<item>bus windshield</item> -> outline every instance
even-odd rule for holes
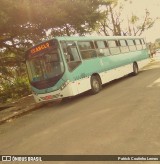
[[[43,89],[47,88],[52,87],[60,80],[63,75],[64,71],[64,63],[63,63],[59,48],[58,43],[56,40],[49,40],[51,41],[44,42],[37,45],[33,47],[26,52],[26,63],[28,72],[29,80],[32,86],[33,86],[38,89]]]
[[[46,80],[62,74],[64,71],[64,69],[62,61],[60,61],[59,53],[56,51],[52,51],[54,52],[45,53],[35,57],[31,58],[27,61],[27,64],[29,72],[29,77],[31,82],[35,82],[43,80]]]

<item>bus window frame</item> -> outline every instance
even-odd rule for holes
[[[82,60],[78,47],[76,43],[76,41],[70,41],[62,40],[61,42],[60,40],[60,45],[62,50],[62,54],[63,54],[66,65],[69,71],[70,72],[74,71],[81,63],[82,65]],[[68,48],[76,48],[79,59],[80,60],[74,61],[69,61],[68,59],[69,55],[68,57],[69,51],[68,53]],[[66,52],[64,52],[64,48],[63,48],[62,44],[65,44],[66,48],[65,46]],[[69,42],[74,44],[75,45],[66,46],[68,45],[67,42],[69,43]],[[77,63],[77,65],[74,64]],[[73,69],[72,67],[73,65]]]
[[[132,52],[137,51],[137,50],[134,39],[128,39],[126,40],[129,48],[129,52]],[[134,42],[133,43],[133,45],[130,45],[129,42],[130,41]],[[131,47],[134,47],[134,50],[131,50]]]
[[[77,41],[77,45],[79,51],[81,56],[82,60],[88,60],[93,59],[98,57],[98,55],[96,51],[96,45],[95,45],[93,40],[84,40],[80,41]],[[85,49],[80,49],[78,42],[79,44],[81,42],[89,42],[91,46],[91,49],[87,49],[83,50]],[[81,52],[85,52],[86,51],[92,51],[96,54],[92,57],[82,58],[84,57]],[[88,52],[87,54],[89,54]],[[90,54],[90,56],[91,56],[91,55]]]
[[[96,49],[98,57],[106,57],[111,55],[111,53],[108,45],[107,40],[95,40],[94,42]],[[105,52],[104,55],[98,55],[102,52],[99,51],[104,50],[107,49],[109,53],[109,55],[105,55]],[[97,42],[103,42],[104,44],[104,48],[99,48]]]
[[[119,45],[121,53],[126,53],[130,52],[130,50],[126,39],[119,39]],[[125,48],[123,47],[127,48],[127,51],[122,51],[121,47],[122,48]],[[121,41],[124,41],[125,43],[126,44],[122,46],[121,43]]]
[[[111,56],[113,55],[117,55],[121,53],[120,46],[119,48],[118,40],[116,39],[111,39],[113,40],[107,40],[107,43],[110,50]],[[114,54],[113,54],[111,50],[113,49],[111,48],[116,48],[120,51],[118,53]],[[116,46],[113,46],[113,47],[109,45],[109,43],[110,41],[114,41]]]
[[[146,49],[147,48],[144,38],[139,39],[141,40],[142,45],[142,49]]]
[[[143,49],[141,42],[141,40],[140,39],[136,39],[134,40],[135,42],[136,47],[137,51],[139,51]],[[137,41],[139,41],[139,44],[136,42]]]

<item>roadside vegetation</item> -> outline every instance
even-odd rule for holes
[[[44,40],[57,36],[67,36],[76,35],[81,36],[96,33],[100,35],[141,35],[146,30],[152,27],[158,18],[151,18],[148,9],[144,10],[144,17],[139,17],[134,14],[125,18],[122,15],[124,5],[127,3],[131,5],[132,1],[125,0],[120,2],[117,0],[18,0],[14,1],[8,0],[1,0],[0,11],[0,103],[2,103],[25,96],[31,93],[27,76],[24,54],[28,48]],[[127,22],[126,26],[124,22]]]

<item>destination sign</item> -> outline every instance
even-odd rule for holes
[[[56,50],[58,48],[58,44],[57,40],[50,40],[45,42],[44,42],[37,45],[33,47],[27,51],[25,57],[27,58],[25,59],[30,58],[36,57],[45,53],[46,52],[53,51],[51,50]]]
[[[45,43],[44,43],[40,45],[38,45],[38,46],[31,49],[30,52],[32,54],[34,54],[45,49],[49,48],[50,46],[51,45],[47,42]]]

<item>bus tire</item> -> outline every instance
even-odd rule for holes
[[[133,64],[133,75],[136,76],[137,75],[139,71],[138,65],[135,61]]]
[[[99,76],[97,75],[92,75],[91,78],[91,94],[95,94],[99,93],[102,88],[101,80]]]

